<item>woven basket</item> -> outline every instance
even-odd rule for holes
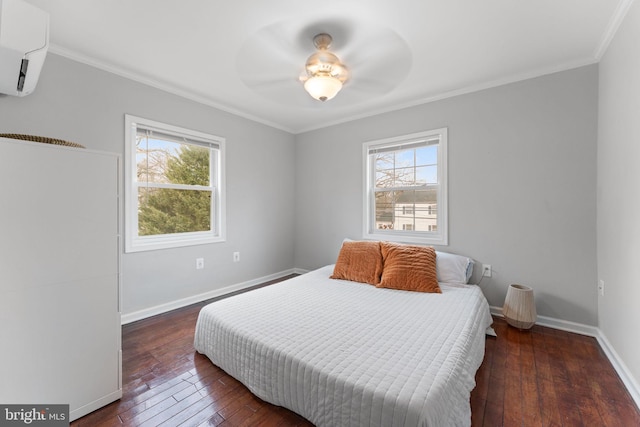
[[[0,137],[8,138],[13,139],[30,141],[35,142],[51,144],[64,146],[80,148],[87,148],[83,146],[83,145],[63,140],[52,138],[39,136],[19,134],[10,134],[0,133]]]
[[[503,309],[503,315],[508,324],[519,329],[529,329],[534,325],[537,318],[536,308],[534,298],[533,289],[527,286],[516,284],[511,284],[508,288]]]

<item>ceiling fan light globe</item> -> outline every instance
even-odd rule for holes
[[[304,88],[313,98],[324,102],[335,97],[342,87],[342,82],[336,78],[329,76],[313,76],[304,82]]]

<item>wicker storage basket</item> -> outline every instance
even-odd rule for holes
[[[39,136],[19,134],[0,133],[0,137],[21,140],[36,142],[58,145],[72,147],[81,148],[85,148],[83,145],[63,140],[52,138]]]

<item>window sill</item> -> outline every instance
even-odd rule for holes
[[[181,236],[179,239],[173,236],[169,239],[165,237],[159,237],[139,238],[127,245],[125,249],[125,253],[130,253],[184,247],[199,245],[225,242],[226,238],[223,236],[191,236]]]

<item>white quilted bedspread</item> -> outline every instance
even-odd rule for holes
[[[477,286],[441,284],[443,294],[430,294],[384,289],[361,283],[329,279],[334,266],[328,266],[290,280],[212,303],[202,309],[196,326],[195,348],[228,373],[245,384],[254,394],[271,403],[288,408],[319,426],[466,426],[471,424],[469,396],[475,385],[474,376],[484,357],[485,330],[492,322],[487,301]]]

